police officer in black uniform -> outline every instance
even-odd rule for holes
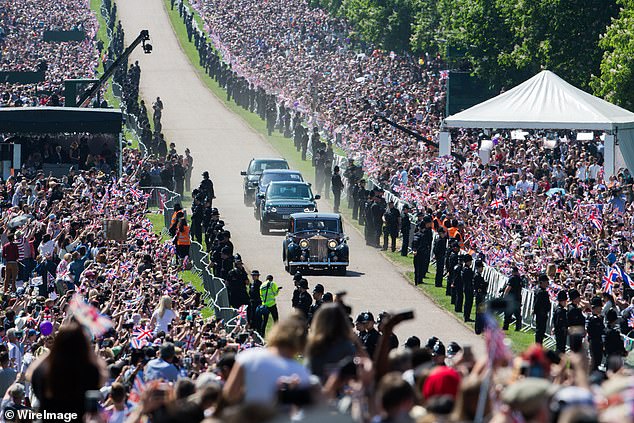
[[[553,319],[553,325],[556,344],[556,351],[560,353],[565,353],[568,329],[567,311],[566,307],[568,296],[567,292],[562,290],[563,291],[558,292],[557,297],[558,305],[554,312]]]
[[[539,275],[539,288],[535,294],[533,309],[533,313],[535,316],[536,325],[535,342],[541,345],[545,336],[549,313],[551,308],[549,295],[547,289],[549,282],[548,276],[544,273]]]
[[[309,139],[308,129],[307,128],[303,128],[301,138],[301,143],[300,141],[301,147],[301,158],[304,162],[306,159],[307,151],[308,147]]]
[[[260,290],[262,283],[260,279],[260,272],[257,270],[252,270],[251,272],[252,282],[249,289],[249,305],[247,309],[247,319],[251,328],[256,328],[257,326],[254,321],[255,311],[262,303]]]
[[[374,318],[371,312],[367,311],[358,315],[355,323],[358,333],[360,339],[370,358],[373,358],[381,334],[375,329],[375,323]]]
[[[472,268],[472,256],[467,253],[464,257],[464,264],[461,276],[462,283],[462,287],[464,292],[464,304],[463,313],[465,322],[472,322],[471,315],[472,310],[473,306],[474,296],[474,272]]]
[[[609,359],[613,356],[622,357],[626,356],[627,352],[625,349],[618,323],[619,318],[616,310],[610,309],[606,314],[607,327],[606,327],[604,343],[605,356]]]
[[[452,293],[453,291],[452,287],[457,276],[459,275],[458,270],[459,263],[460,247],[458,243],[454,240],[448,241],[450,251],[446,260],[446,267],[448,271],[448,274],[446,290],[446,296],[451,296],[453,305],[455,303],[454,298]]]
[[[486,309],[485,301],[488,290],[488,283],[483,276],[484,264],[482,260],[477,260],[475,264],[475,272],[473,281],[475,298],[476,315],[475,324],[475,333],[480,334],[484,328],[484,322],[483,320]]]
[[[374,198],[375,194],[374,190],[371,190],[368,195],[363,206],[364,210],[363,212],[365,219],[365,224],[364,233],[365,237],[366,245],[374,246],[373,241],[375,229],[374,228],[374,220],[372,217],[371,208],[374,203]]]
[[[204,215],[205,207],[200,198],[198,193],[192,193],[193,200],[191,210],[192,210],[191,223],[192,239],[199,243],[202,243],[202,227]]]
[[[348,200],[348,208],[353,208],[353,219],[357,218],[354,210],[353,203],[354,198],[353,193],[353,188],[360,180],[360,170],[354,163],[354,159],[349,157],[348,163],[343,176],[347,179],[348,187],[348,194],[347,192]]]
[[[567,313],[567,317],[568,333],[570,334],[572,328],[581,328],[585,329],[585,325],[586,321],[585,317],[579,305],[581,298],[579,291],[575,289],[571,289],[569,292],[570,305],[568,307]]]
[[[387,205],[383,197],[383,189],[378,189],[374,198],[374,202],[371,206],[371,212],[373,220],[374,228],[374,232],[372,240],[372,246],[379,248],[380,244],[381,235],[383,231],[383,217],[387,207]]]
[[[301,272],[297,271],[294,275],[293,278],[294,290],[292,294],[292,300],[291,304],[292,308],[296,308],[298,304],[299,300],[299,296],[300,292],[299,287],[299,283],[303,276]]]
[[[448,240],[447,234],[443,226],[439,226],[437,231],[438,235],[434,241],[433,250],[434,257],[436,261],[436,265],[435,284],[436,287],[442,287],[443,278],[445,269],[446,256]]]
[[[319,308],[324,303],[323,298],[325,290],[324,286],[321,284],[316,284],[313,290],[313,297],[314,303],[310,306],[308,316],[308,323],[310,324],[315,314]]]
[[[418,233],[414,235],[412,246],[412,248],[414,255],[414,269],[415,277],[414,279],[415,285],[422,284],[427,272],[429,264],[433,238],[431,226],[432,226],[432,217],[426,214],[423,218],[421,227],[418,229]]]
[[[370,191],[366,189],[366,181],[362,178],[357,184],[357,189],[355,192],[353,202],[353,219],[357,219],[360,225],[365,225],[365,204],[370,194]],[[350,202],[350,197],[347,201]]]
[[[213,203],[213,199],[215,199],[215,195],[213,183],[210,178],[208,170],[202,173],[203,179],[200,183],[199,188],[200,193],[204,196],[206,202],[210,202],[209,203],[211,207]]]
[[[312,304],[312,300],[311,296],[308,292],[308,282],[305,278],[301,278],[297,285],[299,293],[297,302],[293,309],[300,311],[304,317],[304,318],[308,318],[309,311]]]
[[[230,306],[236,309],[243,305],[248,305],[250,300],[248,295],[247,288],[249,284],[248,275],[244,268],[240,255],[236,254],[234,257],[234,263],[235,267],[229,271],[226,278]]]
[[[335,213],[339,213],[340,209],[341,194],[344,188],[344,185],[341,178],[339,166],[335,166],[333,175],[331,177],[331,186],[334,198],[334,203],[333,210]]]
[[[411,226],[410,217],[409,218],[410,207],[406,204],[402,207],[401,219],[400,230],[402,237],[401,256],[407,257],[409,251],[409,242]]]
[[[594,297],[591,301],[592,314],[587,318],[586,329],[590,346],[591,364],[591,370],[597,370],[602,363],[604,350],[603,339],[605,332],[605,326],[601,312],[603,304],[600,297]]]
[[[521,296],[523,285],[523,281],[519,273],[519,269],[516,267],[512,267],[512,276],[510,277],[504,290],[504,297],[508,304],[505,313],[503,326],[503,330],[508,330],[512,317],[515,317],[515,331],[520,331],[522,327],[521,304]]]
[[[389,201],[387,210],[383,214],[383,251],[387,251],[388,245],[389,237],[391,237],[391,251],[395,253],[396,247],[396,240],[398,236],[400,223],[400,213],[394,205],[394,201]]]

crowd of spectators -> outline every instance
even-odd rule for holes
[[[58,106],[63,104],[63,81],[67,79],[86,78],[93,78],[100,60],[96,38],[98,26],[97,19],[87,0],[67,0],[52,2],[41,0],[15,0],[1,3],[0,8],[0,71],[14,72],[19,71],[45,71],[44,81],[30,84],[20,84],[0,83],[0,103],[2,107],[17,106],[39,106],[43,105]],[[87,36],[81,41],[44,41],[44,31],[82,31]]]
[[[464,157],[438,158],[438,150],[428,144],[436,140],[444,112],[448,73],[440,57],[415,57],[383,51],[355,39],[354,33],[347,23],[302,0],[278,3],[243,0],[196,0],[190,3],[202,18],[209,41],[226,65],[207,60],[206,36],[196,32],[191,14],[184,17],[199,49],[203,65],[212,64],[211,73],[237,101],[269,121],[269,131],[276,126],[284,133],[294,131],[297,139],[297,122],[321,128],[323,138],[337,141],[350,157],[361,162],[366,173],[382,187],[390,190],[417,210],[433,215],[458,231],[462,246],[508,275],[514,265],[534,284],[539,273],[549,271],[553,301],[558,291],[576,288],[590,297],[605,292],[613,294],[620,310],[628,306],[634,284],[628,276],[632,270],[632,177],[626,169],[608,180],[604,180],[602,142],[598,133],[585,141],[578,141],[576,133],[533,132],[514,137],[511,132],[454,131],[453,150]],[[414,136],[386,122],[385,118],[415,132]],[[273,97],[276,107],[269,107]],[[602,283],[605,275],[610,282]]]

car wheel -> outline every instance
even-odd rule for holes
[[[262,235],[269,235],[269,229],[267,224],[261,218],[260,223],[260,231]]]

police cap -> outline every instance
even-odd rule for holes
[[[356,323],[363,323],[370,322],[374,323],[374,317],[372,313],[368,311],[359,314],[356,319]]]
[[[567,292],[562,290],[563,291],[558,292],[557,297],[557,301],[561,302],[562,301],[566,301],[568,298]]]
[[[599,297],[595,297],[591,299],[591,304],[592,308],[597,307],[601,307],[603,306],[603,302],[601,298]]]
[[[572,301],[576,299],[582,297],[577,289],[571,289],[568,294],[569,296],[570,301]]]

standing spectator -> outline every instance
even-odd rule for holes
[[[7,351],[1,351],[0,354],[0,398],[4,396],[7,390],[15,381],[18,373],[12,365]]]
[[[565,353],[568,330],[567,310],[566,307],[568,296],[567,292],[562,290],[557,295],[558,305],[553,316],[553,332],[555,336],[556,344],[556,351],[560,353]]]
[[[176,313],[172,310],[172,299],[166,295],[161,297],[159,306],[153,313],[151,318],[150,325],[154,327],[154,333],[162,332],[169,333],[169,327],[175,319],[177,319]]]
[[[50,352],[43,360],[36,364],[31,373],[26,377],[30,379],[33,392],[39,401],[40,410],[45,410],[48,412],[63,413],[76,412],[79,419],[83,418],[85,407],[85,395],[88,390],[96,390],[102,387],[102,363],[90,347],[89,343],[81,326],[75,323],[62,326],[55,336]]]
[[[603,338],[605,334],[605,328],[603,316],[601,316],[602,301],[600,297],[594,297],[591,301],[591,308],[592,312],[587,321],[587,328],[588,340],[590,345],[591,369],[596,370],[602,365],[604,349]]]
[[[247,404],[257,404],[270,406],[276,402],[281,383],[285,380],[291,381],[296,389],[308,388],[310,380],[310,375],[307,369],[302,364],[295,360],[296,355],[304,350],[306,338],[306,322],[296,315],[276,323],[267,339],[267,346],[263,348],[251,348],[237,355],[236,360],[223,390],[223,397],[230,404],[242,403]]]
[[[159,357],[149,361],[144,369],[144,377],[146,382],[149,382],[153,380],[162,380],[168,382],[176,382],[178,375],[178,370],[173,363],[176,355],[174,344],[167,342],[162,344],[159,350]]]
[[[16,281],[18,274],[18,266],[19,252],[18,245],[14,243],[14,234],[8,234],[8,242],[3,245],[2,251],[2,255],[5,265],[4,290],[5,295],[11,292],[16,292]]]
[[[12,327],[6,331],[6,340],[10,363],[11,361],[11,366],[15,368],[18,372],[22,371],[22,362],[23,354],[22,347],[18,339],[17,335],[18,329]]]
[[[252,270],[251,273],[252,281],[249,290],[249,305],[247,309],[247,317],[249,324],[251,328],[257,328],[261,327],[261,321],[255,321],[255,313],[258,307],[262,304],[262,300],[260,294],[260,289],[262,285],[262,281],[260,279],[260,272],[257,270]]]
[[[193,168],[193,164],[194,160],[188,147],[185,150],[185,155],[183,159],[183,163],[182,164],[185,171],[185,192],[191,192],[191,176]]]

